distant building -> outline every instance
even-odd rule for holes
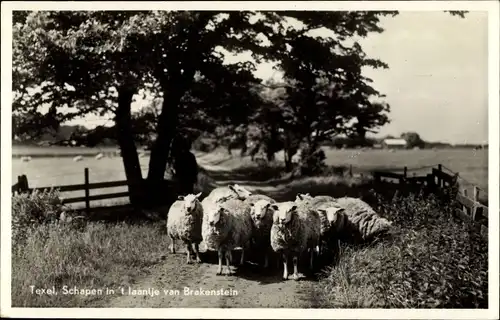
[[[383,139],[382,145],[384,148],[393,149],[406,149],[407,147],[407,143],[405,139],[385,139],[384,141]]]

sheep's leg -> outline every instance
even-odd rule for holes
[[[195,243],[194,245],[194,249],[196,257],[196,261],[197,263],[201,263],[201,261],[199,253],[199,243]]]
[[[293,264],[294,270],[293,277],[292,275],[293,280],[297,280],[299,279],[298,270],[298,257],[296,253],[293,257]]]
[[[175,241],[174,237],[170,237],[171,239],[170,251],[173,255],[174,254],[176,253],[175,248]]]
[[[311,248],[310,253],[310,268],[312,272],[313,269],[313,264],[314,254],[315,252],[313,248]]]
[[[245,250],[243,247],[241,251],[240,265],[243,265],[244,263],[244,258]]]
[[[283,272],[283,279],[286,280],[288,279],[288,271],[287,266],[288,262],[287,257],[288,259],[287,254],[283,253],[285,254],[282,254],[283,262],[284,271]]]
[[[230,266],[232,259],[232,255],[231,250],[227,250],[225,253],[226,262],[227,270],[226,275],[231,275],[233,274],[231,270]]]
[[[340,259],[341,250],[340,241],[338,238],[336,241],[335,239],[334,250],[334,263],[337,264],[339,263]]]
[[[190,242],[186,242],[187,258],[187,263],[189,264],[193,263],[191,253],[192,255],[192,249],[191,244]]]
[[[222,262],[223,252],[221,248],[219,248],[218,251],[218,266],[217,275],[221,275],[222,273]]]

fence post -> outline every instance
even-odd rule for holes
[[[85,179],[85,199],[86,213],[89,214],[90,212],[90,203],[89,196],[90,198],[89,180],[89,169],[87,168],[86,167],[84,171]]]
[[[473,194],[474,206],[472,209],[472,213],[471,213],[473,222],[474,221],[476,221],[476,213],[478,208],[477,203],[478,201],[479,191],[478,187],[474,185],[473,190]]]
[[[462,207],[463,212],[468,215],[469,214],[468,211],[467,207],[464,204]],[[467,190],[465,187],[463,190],[463,196],[467,197],[468,196],[467,194]]]
[[[443,186],[444,181],[443,180],[441,177],[443,176],[439,175],[438,178],[438,184],[439,188],[442,188]],[[438,164],[438,169],[439,173],[442,173],[442,165],[440,164]]]
[[[20,175],[22,176],[18,176],[18,193],[25,192],[26,192],[30,189],[29,188],[28,180],[26,175]]]

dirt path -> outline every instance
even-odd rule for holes
[[[129,295],[128,287],[124,288],[124,295],[120,294],[107,303],[105,307],[130,307],[153,308],[184,307],[198,307],[227,308],[236,307],[245,308],[258,307],[291,308],[308,308],[321,306],[322,304],[318,295],[318,284],[315,280],[303,279],[299,281],[289,280],[285,281],[281,280],[282,266],[278,269],[264,270],[250,262],[241,269],[235,268],[236,274],[232,276],[216,276],[217,260],[214,253],[201,258],[206,262],[199,264],[189,265],[185,264],[185,254],[182,250],[175,254],[166,253],[164,262],[156,266],[147,277],[141,279],[134,285],[129,286],[131,290],[156,290],[157,295]],[[210,159],[198,158],[200,165],[210,170],[227,171],[222,165],[210,165]],[[226,291],[224,295],[210,293],[200,296],[200,290],[221,290]],[[238,262],[239,253],[235,252],[234,260]]]

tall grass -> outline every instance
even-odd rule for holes
[[[475,228],[453,217],[451,207],[442,205],[433,197],[411,196],[380,204],[378,211],[393,221],[395,226],[391,238],[362,248],[350,246],[344,247],[342,256],[338,265],[327,269],[321,282],[324,286],[324,293],[329,307],[358,308],[488,308],[488,255],[487,242],[481,238]]]
[[[22,240],[13,242],[12,259],[12,307],[83,307],[97,299],[103,299],[103,296],[62,295],[61,290],[63,286],[91,289],[108,288],[115,289],[119,286],[131,284],[139,274],[146,274],[149,267],[159,262],[168,247],[169,240],[164,229],[164,223],[147,224],[107,223],[98,222],[78,223],[69,222],[69,220],[49,219],[50,215],[46,215],[47,219],[19,219],[19,217],[39,216],[40,208],[47,208],[48,199],[57,204],[57,193],[49,193],[35,196],[22,195],[13,197],[13,221],[31,221],[23,223],[13,224],[13,234],[24,234]],[[32,288],[50,288],[54,285],[59,295],[38,295],[32,293]]]

